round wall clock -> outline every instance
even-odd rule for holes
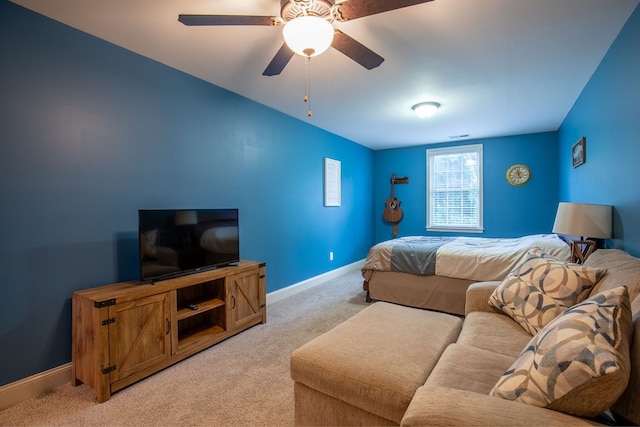
[[[509,183],[516,186],[524,185],[529,181],[531,174],[529,169],[526,165],[522,164],[514,164],[507,170],[506,174],[506,178]]]

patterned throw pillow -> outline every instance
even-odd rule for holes
[[[600,414],[611,406],[625,390],[630,376],[630,359],[629,348],[633,329],[628,291],[625,286],[605,291],[570,308],[540,331],[527,345],[518,358],[499,380],[489,395],[540,407],[544,407],[579,416],[592,417]]]
[[[528,332],[533,335],[568,308],[585,299],[590,291],[608,270],[584,266],[565,262],[544,253],[539,249],[535,249],[528,252],[521,263],[509,273],[489,298],[489,304],[509,315]]]

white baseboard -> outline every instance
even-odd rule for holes
[[[71,363],[65,364],[0,387],[0,411],[12,405],[48,392],[71,381]]]
[[[48,392],[71,381],[71,362],[51,369],[0,387],[0,410],[5,409],[15,404]],[[326,281],[360,268],[364,265],[364,259],[322,274],[287,287],[268,293],[266,297],[267,305],[283,299],[287,297],[311,288]]]
[[[298,293],[311,288],[319,284],[331,279],[355,270],[361,269],[365,260],[361,260],[322,274],[275,291],[271,292],[266,295],[266,299],[267,305],[271,304]]]

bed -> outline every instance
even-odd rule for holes
[[[434,310],[460,315],[464,315],[465,298],[466,290],[471,283],[482,281],[502,280],[517,264],[530,249],[539,248],[551,255],[568,261],[571,255],[570,246],[554,234],[538,234],[514,238],[446,237],[422,236],[409,236],[386,241],[376,244],[370,249],[362,269],[363,285],[369,300],[381,300],[409,306]]]

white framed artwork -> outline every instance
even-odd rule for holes
[[[341,161],[329,158],[324,158],[324,206],[341,206]]]

